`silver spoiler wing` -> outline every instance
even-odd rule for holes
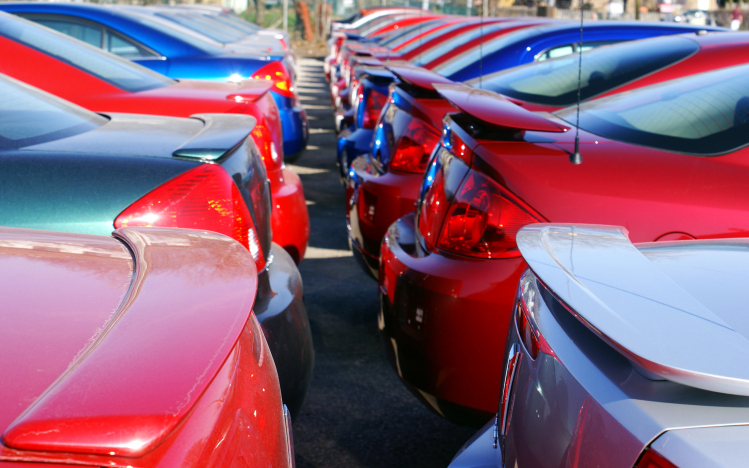
[[[625,228],[588,225],[536,224],[523,228],[516,237],[519,249],[533,272],[593,332],[632,362],[643,374],[651,378],[668,380],[692,387],[722,393],[749,396],[749,341],[682,288],[647,259],[629,240]]]

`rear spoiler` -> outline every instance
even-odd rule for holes
[[[360,69],[362,76],[365,76],[376,81],[395,81],[395,75],[385,68],[373,66],[365,66]]]
[[[254,79],[246,79],[241,82],[238,90],[228,95],[226,99],[238,102],[255,102],[272,88],[274,83],[270,80]]]
[[[385,64],[386,68],[392,72],[400,80],[408,84],[428,90],[435,90],[435,84],[454,84],[454,82],[440,75],[420,67],[416,67],[403,64]]]
[[[495,126],[510,129],[559,133],[568,131],[570,127],[560,125],[539,115],[517,105],[499,94],[490,91],[452,83],[454,84],[435,84],[434,87],[441,96],[462,112]]]
[[[749,396],[749,367],[743,364],[749,361],[749,342],[695,298],[690,295],[642,254],[630,241],[624,228],[607,226],[550,224],[535,224],[524,227],[516,236],[519,249],[532,271],[570,310],[585,326],[624,356],[646,377],[671,381],[692,387],[720,393]],[[720,357],[714,354],[715,349],[720,349]]]
[[[175,157],[198,159],[202,161],[216,161],[244,142],[256,124],[256,118],[247,115],[235,114],[195,114],[190,117],[204,122],[203,128],[194,136],[183,144],[172,153]]]
[[[2,437],[6,446],[20,450],[108,455],[139,457],[151,451],[174,431],[198,401],[232,352],[241,333],[249,320],[257,288],[257,272],[250,252],[239,243],[223,235],[202,231],[149,228],[127,228],[114,231],[114,236],[127,245],[133,253],[135,267],[130,288],[104,329],[70,366],[67,371],[6,430]],[[165,290],[173,293],[165,300]]]

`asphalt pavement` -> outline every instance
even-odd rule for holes
[[[292,166],[302,178],[310,216],[311,234],[308,251],[300,267],[304,285],[304,297],[312,329],[316,359],[310,391],[301,413],[293,425],[297,468],[374,467],[444,467],[476,430],[454,425],[429,411],[405,388],[387,361],[377,326],[378,299],[376,282],[364,273],[352,257],[347,242],[344,191],[338,180],[335,153],[336,138],[328,85],[324,78],[321,58],[301,58],[297,89],[308,114],[310,134],[307,152]]]

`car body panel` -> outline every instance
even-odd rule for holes
[[[5,270],[5,323],[15,325],[4,329],[3,345],[16,357],[4,363],[3,373],[7,378],[2,386],[4,431],[0,457],[1,466],[36,466],[33,461],[58,466],[73,464],[108,466],[230,466],[251,453],[255,461],[276,466],[292,466],[288,425],[283,411],[275,368],[251,310],[258,278],[249,252],[238,243],[222,235],[201,231],[131,228],[117,231],[118,240],[97,236],[1,228],[0,261],[24,267]],[[210,296],[211,314],[204,314],[208,303],[198,297]],[[154,436],[162,441],[153,447]],[[51,281],[39,284],[41,276]],[[172,432],[169,421],[178,424]],[[154,305],[162,312],[154,316]],[[164,297],[165,288],[174,294]],[[39,294],[40,287],[50,294]]]
[[[272,220],[277,242],[289,250],[298,262],[303,258],[309,235],[309,224],[301,181],[273,159],[273,153],[282,151],[283,145],[282,127],[278,110],[268,91],[271,85],[266,80],[245,80],[238,83],[227,83],[193,80],[181,80],[166,86],[135,92],[124,90],[61,60],[4,37],[0,37],[0,56],[5,57],[0,68],[1,72],[94,111],[149,113],[178,117],[188,117],[199,112],[249,114],[257,118],[259,124],[267,130],[256,129],[252,135],[258,147],[275,146],[265,151],[264,158],[268,175],[271,181],[272,198],[280,201],[275,205],[287,208],[272,210]],[[99,51],[93,50],[89,61],[96,63]],[[56,34],[62,43],[68,40],[67,36]],[[3,25],[10,28],[12,23]],[[147,145],[155,144],[151,140]]]
[[[43,18],[69,18],[74,21],[90,22],[97,27],[103,27],[116,32],[153,51],[154,56],[131,59],[136,62],[159,73],[175,78],[227,81],[236,77],[249,78],[259,69],[275,60],[281,60],[284,56],[261,55],[245,53],[241,50],[227,53],[218,45],[202,49],[184,40],[165,33],[149,25],[147,18],[144,20],[125,11],[92,5],[36,3],[5,3],[0,6],[0,10],[19,15],[32,20]],[[305,148],[308,135],[306,114],[297,97],[292,98],[271,92],[280,112],[283,127],[284,145],[284,154],[289,157],[299,155]]]

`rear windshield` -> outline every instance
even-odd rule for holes
[[[175,81],[125,59],[103,51],[88,44],[21,18],[9,15],[0,15],[0,35],[47,54],[99,78],[118,88],[131,92],[135,92],[159,88],[172,85]]]
[[[92,130],[106,123],[107,119],[56,97],[4,76],[0,74],[0,149],[14,149],[64,138]]]
[[[398,52],[402,54],[407,53],[440,36],[451,32],[455,30],[466,26],[466,22],[461,21],[442,28],[438,28],[426,34],[417,41],[415,41],[399,49]]]
[[[474,28],[449,39],[441,42],[430,48],[424,51],[411,61],[417,66],[422,66],[439,58],[448,52],[454,49],[458,46],[476,39],[480,36],[496,31],[504,29],[511,25],[516,27],[517,23],[494,23],[481,26],[478,25]]]
[[[127,7],[118,10],[127,14],[129,18],[148,27],[186,43],[207,54],[212,55],[218,55],[224,52],[222,43],[211,40],[206,36],[172,22],[147,13],[142,13],[133,8]]]
[[[235,42],[242,39],[243,35],[231,27],[224,26],[222,30],[211,24],[207,24],[198,18],[191,15],[181,14],[173,12],[169,14],[165,13],[157,13],[160,17],[185,27],[208,37],[220,43],[228,43]]]
[[[432,21],[428,21],[408,26],[400,29],[398,34],[380,42],[380,45],[389,45],[391,48],[396,47],[432,28],[438,25],[442,21],[436,20]]]
[[[749,71],[749,64],[692,76],[589,102],[580,106],[580,129],[614,140],[676,152],[698,155],[715,155],[729,152],[749,144],[749,82],[746,78]],[[573,106],[557,112],[557,116],[574,125],[576,110]]]
[[[591,50],[582,55],[581,82],[580,97],[584,100],[606,92],[612,89],[681,60],[699,51],[699,45],[694,40],[684,37],[670,36],[660,38],[631,42]],[[575,103],[577,99],[578,71],[578,56],[574,55],[527,65],[500,72],[484,77],[479,87],[529,102],[553,106],[564,107]],[[479,86],[479,79],[468,81],[471,86]]]

